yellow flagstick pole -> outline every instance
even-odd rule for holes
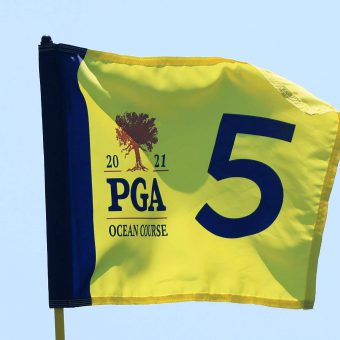
[[[56,340],[65,340],[64,320],[64,312],[63,308],[56,308],[54,309],[55,321],[55,332]]]

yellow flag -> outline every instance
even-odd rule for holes
[[[50,307],[68,307],[102,304],[139,304],[184,301],[228,301],[289,308],[312,308],[314,303],[317,262],[327,211],[327,206],[339,156],[339,113],[332,107],[298,86],[270,72],[243,62],[215,57],[131,57],[52,43],[47,39],[40,45],[40,69],[44,131]]]

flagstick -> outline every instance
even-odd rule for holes
[[[64,321],[64,313],[63,308],[56,308],[54,309],[55,321],[55,332],[56,340],[65,340]]]

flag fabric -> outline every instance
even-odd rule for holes
[[[49,292],[49,307],[70,307],[105,304],[141,304],[182,301],[224,301],[259,304],[276,307],[310,309],[314,305],[317,264],[329,198],[339,157],[339,113],[332,107],[293,83],[271,72],[243,62],[216,57],[135,57],[96,51],[63,44],[55,44],[45,36],[39,48],[45,168]]]

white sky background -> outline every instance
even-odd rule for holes
[[[340,109],[340,4],[337,0],[309,1],[215,1],[147,1],[49,1],[36,0],[28,1],[0,1],[0,193],[0,295],[0,322],[1,338],[5,340],[28,339],[54,339],[54,313],[48,307],[42,131],[37,46],[42,34],[50,34],[54,41],[100,50],[132,55],[182,55],[219,56],[246,61],[271,70],[303,86],[322,99]],[[109,339],[177,339],[222,339],[301,340],[340,339],[339,313],[340,295],[340,232],[339,223],[340,181],[338,175],[330,200],[329,211],[319,263],[315,309],[311,311],[297,311],[228,303],[181,303],[143,306],[102,306],[65,310],[66,340]]]

